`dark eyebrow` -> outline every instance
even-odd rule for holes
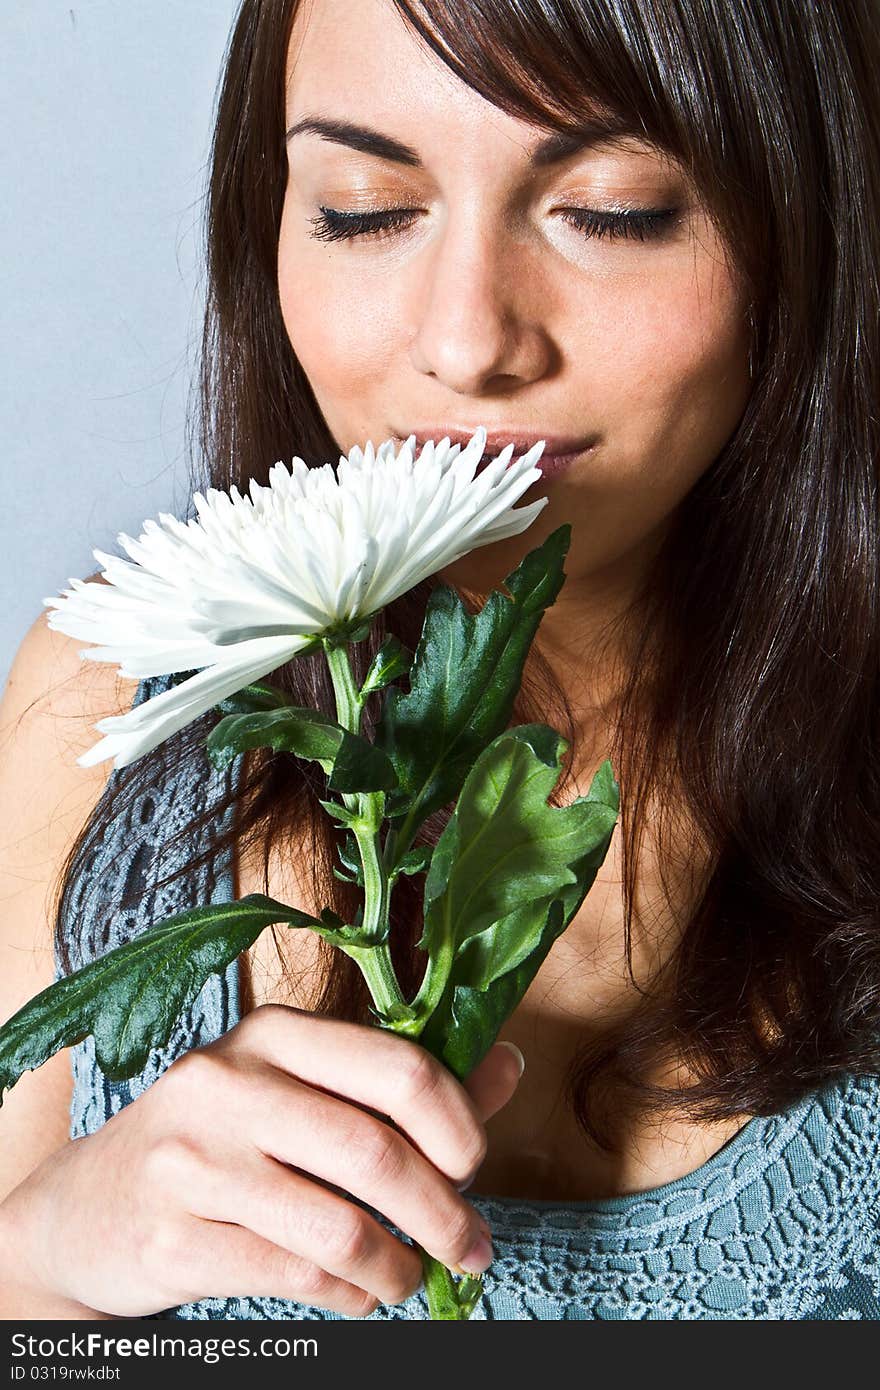
[[[308,116],[296,122],[286,133],[287,141],[302,133],[317,134],[324,139],[382,159],[419,169],[424,167],[417,151],[404,143],[367,127],[344,121]],[[555,133],[542,140],[532,151],[530,161],[532,168],[544,168],[560,162],[595,144],[628,136],[645,139],[633,122],[622,116],[612,113],[582,121],[574,130]]]

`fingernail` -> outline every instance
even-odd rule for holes
[[[525,1060],[521,1051],[517,1045],[507,1040],[502,1040],[500,1045],[510,1050],[516,1058],[519,1069],[519,1075],[521,1076],[525,1068]]]
[[[491,1242],[485,1234],[481,1234],[474,1246],[462,1259],[459,1267],[461,1272],[473,1275],[481,1274],[489,1267],[493,1259],[493,1250]]]

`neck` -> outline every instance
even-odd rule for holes
[[[633,589],[615,587],[611,576],[602,585],[592,576],[568,579],[556,603],[545,612],[533,644],[533,652],[547,667],[566,698],[573,722],[575,770],[588,776],[610,753],[618,726],[621,697],[632,666],[629,650],[630,628],[627,620],[633,609]]]

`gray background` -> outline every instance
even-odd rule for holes
[[[0,588],[0,686],[26,629],[42,610],[41,599],[96,571],[92,547],[115,551],[118,531],[137,532],[143,520],[161,510],[180,511],[187,503],[184,412],[195,359],[202,291],[200,228],[215,89],[238,0],[86,0],[72,7],[49,0],[2,0],[0,7],[0,244]]]

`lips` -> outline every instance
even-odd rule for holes
[[[484,452],[476,466],[475,474],[479,475],[498,459],[502,450],[494,453]],[[514,454],[507,460],[506,469],[513,467],[525,454]],[[546,455],[542,454],[538,459],[534,460],[533,466],[537,469],[544,471]]]
[[[541,481],[546,481],[560,477],[568,471],[578,458],[582,456],[592,445],[587,445],[582,448],[568,453],[550,454],[544,451],[533,466],[541,472]],[[476,473],[480,473],[499,456],[500,450],[496,453],[484,452],[477,466]],[[507,464],[508,469],[523,455],[514,453]]]
[[[594,446],[596,438],[579,439],[569,436],[552,435],[548,432],[541,433],[516,426],[505,429],[486,430],[486,444],[477,469],[478,474],[504,451],[512,443],[514,448],[508,467],[543,440],[545,447],[535,464],[544,478],[554,477],[566,471],[578,457]],[[477,428],[486,428],[475,426],[468,430],[460,427],[437,425],[411,430],[408,435],[394,430],[393,435],[402,443],[411,435],[415,436],[415,453],[419,453],[430,439],[437,443],[446,438],[463,449],[469,444]]]

